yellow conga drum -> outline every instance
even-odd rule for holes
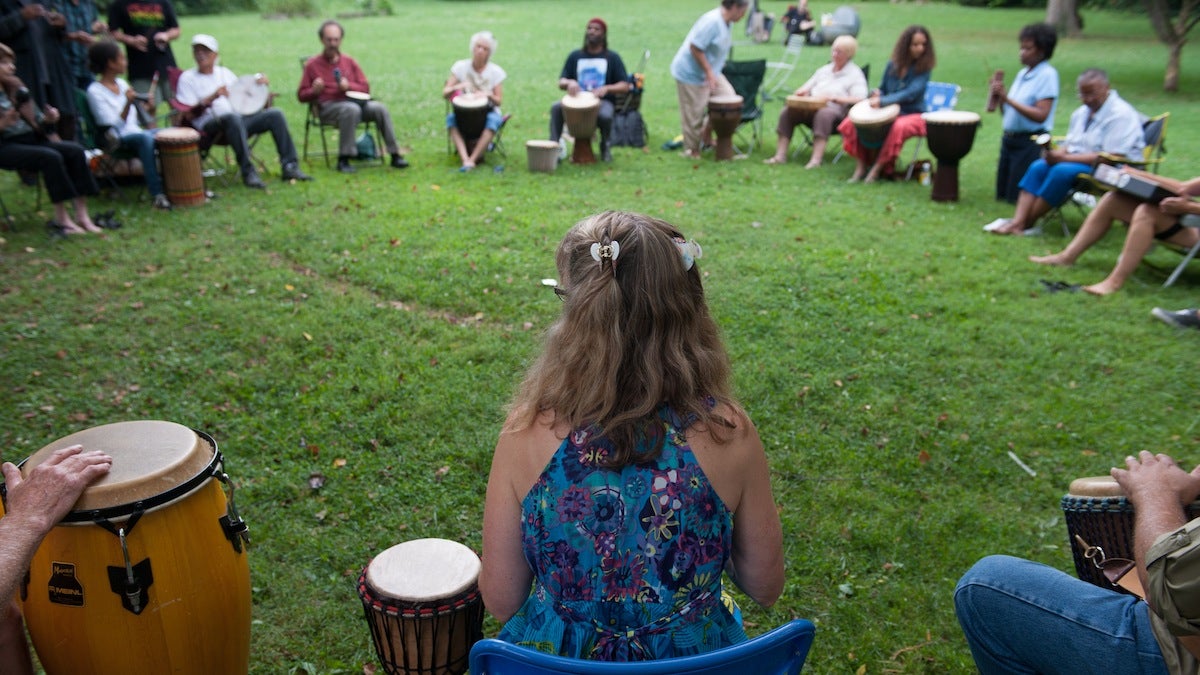
[[[429,538],[409,541],[390,547],[371,560],[359,576],[358,589],[377,654],[385,672],[391,675],[460,675],[467,671],[470,648],[482,637],[483,607],[477,584],[482,562],[471,549],[459,543],[442,539]]]
[[[741,122],[743,106],[743,97],[736,95],[731,96],[715,96],[710,98],[708,104],[708,111],[709,121],[716,138],[715,159],[719,161],[733,159],[734,153],[732,138]]]
[[[590,92],[581,91],[578,95],[566,95],[560,100],[566,127],[575,141],[570,162],[581,164],[595,163],[596,159],[591,142],[596,131],[600,106],[600,100]]]
[[[248,673],[251,605],[246,527],[232,502],[232,485],[224,471],[223,458],[212,438],[181,425],[163,421],[132,421],[94,427],[52,442],[22,463],[24,476],[59,449],[80,443],[87,450],[100,450],[114,457],[110,472],[87,488],[66,518],[47,535],[31,562],[27,581],[20,588],[25,618],[32,641],[47,675],[119,675],[161,673],[196,675]]]

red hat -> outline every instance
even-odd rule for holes
[[[589,25],[593,23],[600,25],[603,31],[607,34],[607,26],[604,20],[598,17],[590,19],[588,23]]]

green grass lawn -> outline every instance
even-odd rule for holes
[[[0,457],[18,461],[54,439],[89,426],[128,419],[168,419],[208,431],[220,442],[253,538],[253,673],[359,673],[375,658],[354,583],[370,556],[406,538],[444,537],[478,549],[486,474],[505,403],[560,305],[540,280],[554,275],[552,249],[570,224],[600,209],[629,209],[668,219],[702,243],[708,296],[733,358],[738,394],[755,420],[771,458],[775,494],[784,524],[788,580],[782,600],[769,611],[743,604],[752,634],[801,616],[819,625],[808,668],[814,673],[966,672],[971,660],[953,613],[952,585],[975,558],[1001,551],[1072,569],[1059,500],[1072,478],[1100,474],[1139,448],[1167,452],[1189,464],[1200,459],[1200,407],[1195,396],[1200,334],[1175,332],[1150,317],[1150,308],[1200,305],[1200,262],[1169,289],[1159,288],[1179,256],[1155,250],[1120,294],[1107,298],[1042,291],[1041,278],[1090,284],[1106,276],[1121,246],[1120,229],[1070,269],[1044,269],[1025,259],[1066,244],[1052,227],[1043,238],[986,237],[979,226],[1011,210],[992,199],[1000,119],[986,115],[972,152],[961,164],[961,202],[935,203],[918,183],[845,184],[854,164],[767,166],[780,102],[767,104],[764,144],[747,161],[694,163],[658,148],[679,129],[670,59],[692,23],[712,2],[517,1],[396,3],[396,16],[346,20],[345,51],[361,60],[378,99],[389,103],[411,170],[365,169],[346,177],[312,162],[313,184],[284,185],[274,176],[266,194],[230,185],[205,207],[154,214],[145,199],[96,200],[94,211],[116,209],[126,226],[105,236],[50,240],[42,226],[49,213],[9,172],[0,176],[4,200],[18,221],[0,245],[1,374]],[[596,14],[608,20],[610,43],[631,65],[649,48],[643,111],[651,134],[650,149],[617,148],[612,165],[562,166],[551,175],[526,172],[523,141],[545,137],[560,64]],[[1164,173],[1183,178],[1199,174],[1200,50],[1186,49],[1179,94],[1160,91],[1166,54],[1144,17],[1087,11],[1085,37],[1061,41],[1053,60],[1065,85],[1055,131],[1064,132],[1080,70],[1103,65],[1122,96],[1148,114],[1171,110]],[[940,61],[933,79],[961,84],[960,109],[982,111],[992,70],[1018,70],[1016,31],[1042,13],[923,4],[856,4],[863,20],[858,63],[871,65],[875,84],[898,32],[915,21],[930,27]],[[453,60],[467,57],[468,36],[484,28],[498,36],[495,61],[506,68],[507,170],[460,174],[446,148],[440,87]],[[199,31],[219,37],[223,63],[239,73],[267,72],[300,145],[305,111],[294,99],[300,58],[317,52],[317,19],[273,21],[242,15],[186,18],[176,57],[190,64],[188,38]],[[829,57],[824,47],[805,49],[790,82],[794,88]],[[736,58],[779,58],[779,32],[771,45],[737,45]],[[773,0],[763,7],[781,16],[786,3]],[[1009,457],[1010,450],[1037,474],[1030,476]]]

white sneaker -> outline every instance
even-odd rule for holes
[[[1072,200],[1077,204],[1082,207],[1089,209],[1095,208],[1097,201],[1096,197],[1090,193],[1076,191],[1072,195]]]
[[[1011,221],[1011,219],[1003,218],[997,218],[997,219],[983,226],[983,231],[988,232],[994,232],[1008,225]]]
[[[1034,226],[1026,229],[1020,232],[1022,236],[1041,236],[1043,233],[1042,227],[1039,224]]]
[[[560,138],[558,141],[559,148],[558,153],[558,158],[560,162],[566,159],[568,155],[568,147],[567,142],[565,138],[560,136]]]

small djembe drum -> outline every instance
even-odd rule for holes
[[[452,102],[457,128],[464,139],[477,139],[481,137],[486,127],[487,115],[489,111],[489,100],[487,96],[482,94],[462,94],[455,97]]]
[[[824,97],[808,96],[797,95],[793,94],[786,97],[786,105],[789,110],[799,113],[803,113],[810,116],[822,108],[828,103],[828,99]]]
[[[593,93],[581,91],[578,95],[566,95],[560,100],[565,124],[574,141],[574,146],[570,161],[579,164],[595,163],[596,159],[591,142],[596,131],[600,106],[600,101]]]
[[[1100,548],[1106,558],[1134,558],[1134,509],[1117,482],[1110,475],[1080,478],[1071,482],[1068,492],[1061,501],[1070,544],[1078,577],[1092,584],[1111,589],[1115,588],[1092,561],[1084,558],[1084,549],[1076,539],[1076,534],[1089,544]],[[1188,518],[1200,517],[1200,502],[1195,502],[1188,507]]]
[[[732,139],[742,119],[743,97],[732,94],[732,96],[715,96],[710,98],[708,104],[709,123],[713,130],[716,138],[715,155],[715,160],[720,161],[733,159],[735,155]]]
[[[931,198],[935,201],[959,201],[959,181],[958,164],[971,150],[977,129],[980,124],[980,117],[976,112],[945,110],[924,113],[923,118],[926,124],[926,135],[929,149],[939,162],[934,176]]]
[[[477,584],[481,563],[477,555],[466,546],[452,541],[430,538],[410,541],[390,547],[374,558],[359,576],[358,589],[378,657],[388,675],[460,675],[467,670],[470,649],[482,636],[483,607]]]
[[[155,141],[162,167],[162,176],[165,193],[173,206],[191,206],[205,204],[206,196],[199,151],[200,132],[188,127],[171,127],[155,133]]]
[[[110,675],[115,673],[246,674],[250,664],[251,594],[246,527],[233,504],[233,486],[224,470],[223,458],[212,437],[172,422],[147,420],[115,423],[87,429],[52,442],[21,465],[25,476],[61,448],[79,444],[86,450],[101,450],[114,458],[110,471],[85,490],[70,512],[45,538],[32,559],[21,593],[25,620],[43,668],[48,675]]]
[[[847,116],[855,127],[859,144],[869,151],[878,151],[882,146],[892,125],[899,115],[900,109],[898,103],[876,108],[870,105],[869,100],[863,100],[851,107]]]

